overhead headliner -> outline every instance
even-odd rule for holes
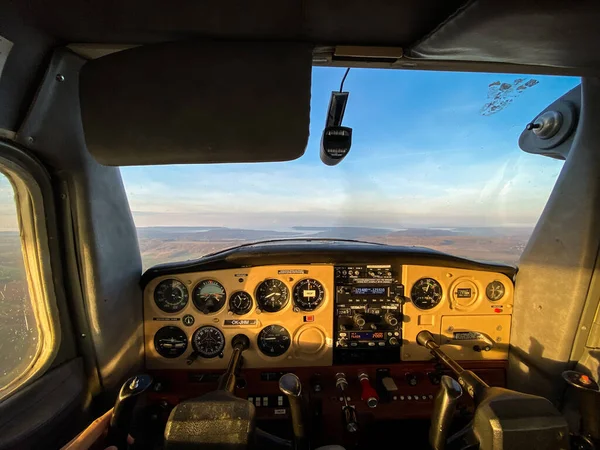
[[[137,0],[124,1],[78,0],[27,0],[13,3],[25,22],[67,43],[77,42],[139,44],[203,37],[240,40],[290,40],[308,42],[315,45],[360,45],[404,47],[404,60],[421,61],[471,61],[487,63],[517,64],[524,67],[523,71],[535,72],[535,67],[550,68],[556,73],[583,74],[600,74],[600,56],[591,45],[600,41],[600,3],[593,0],[497,1],[425,0],[372,0],[368,2],[357,0],[261,0],[250,2],[243,0],[226,0],[218,2],[196,1],[177,2]]]

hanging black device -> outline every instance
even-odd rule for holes
[[[326,122],[321,141],[320,157],[324,164],[331,166],[338,164],[350,151],[352,139],[352,128],[342,126],[342,122],[349,95],[349,92],[343,92],[343,85],[350,69],[347,69],[341,83],[339,91],[333,91],[331,95]]]

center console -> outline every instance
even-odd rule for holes
[[[402,308],[404,293],[404,288],[400,281],[401,268],[390,265],[367,265],[353,265],[335,266],[334,271],[335,295],[334,329],[335,333],[334,364],[394,363],[400,361],[399,347],[402,341]]]

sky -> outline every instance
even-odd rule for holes
[[[518,138],[525,125],[550,103],[580,83],[579,78],[370,69],[351,69],[343,89],[350,92],[343,125],[353,128],[353,142],[349,155],[336,167],[324,166],[319,157],[320,141],[331,91],[338,90],[345,68],[313,68],[310,137],[304,156],[293,161],[276,163],[152,166],[120,168],[136,226],[225,226],[234,228],[285,229],[294,226],[363,226],[393,228],[417,227],[500,226],[532,226],[536,223],[564,162],[522,152],[518,146]],[[0,175],[0,230],[15,227],[7,212],[11,206],[6,198],[10,188]],[[488,106],[503,82],[511,86],[493,103],[500,106],[496,112]]]

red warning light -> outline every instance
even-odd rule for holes
[[[503,310],[500,308],[495,308],[494,311],[496,313],[501,313]]]
[[[314,315],[306,315],[305,317],[304,315],[304,320],[302,321],[307,322],[314,322],[315,318],[314,320]]]

